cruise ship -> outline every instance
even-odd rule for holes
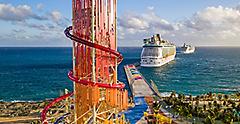
[[[176,46],[168,41],[162,39],[160,34],[155,34],[157,35],[153,35],[153,37],[142,40],[144,41],[144,43],[141,55],[141,60],[140,65],[143,67],[159,67],[175,59],[176,51]]]
[[[195,52],[195,47],[190,45],[188,45],[184,43],[185,44],[181,47],[181,51],[186,54],[193,53]]]

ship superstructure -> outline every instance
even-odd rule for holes
[[[192,53],[196,52],[195,51],[195,47],[190,45],[188,45],[184,43],[184,44],[181,48],[181,50],[182,52],[187,54]]]
[[[159,67],[175,59],[176,51],[176,46],[172,43],[168,42],[170,41],[164,40],[162,39],[160,34],[155,34],[157,35],[153,35],[151,38],[143,39],[144,43],[141,55],[141,66],[146,67]]]

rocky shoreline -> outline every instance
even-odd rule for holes
[[[7,122],[16,123],[40,123],[40,116],[41,112],[43,109],[51,100],[44,100],[46,101],[30,102],[0,102],[0,123],[9,123]],[[31,120],[28,120],[29,119]]]

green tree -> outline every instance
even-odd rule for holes
[[[209,109],[212,109],[212,103],[210,102],[208,102]]]
[[[226,94],[225,93],[224,98],[226,101],[229,99],[229,96]]]
[[[214,101],[213,103],[214,107],[217,107],[218,103],[217,105],[217,101]]]
[[[171,96],[172,97],[176,97],[176,91],[172,91]]]
[[[203,123],[208,124],[215,124],[215,118],[214,118],[209,115],[205,118],[205,122]]]
[[[205,103],[203,106],[203,109],[205,112],[207,107]]]

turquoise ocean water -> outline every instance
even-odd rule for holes
[[[72,89],[72,84],[67,77],[68,70],[72,68],[71,48],[0,48],[0,101],[12,101],[16,100],[25,101],[34,101],[57,97],[65,88]],[[194,54],[177,54],[176,59],[170,63],[159,68],[145,68],[139,67],[140,72],[144,75],[147,80],[153,79],[157,85],[160,92],[169,92],[174,90],[179,93],[191,94],[195,95],[210,92],[232,93],[235,92],[240,91],[240,48],[233,48],[214,47],[210,48],[198,48]],[[120,81],[126,82],[126,78],[123,69],[123,65],[128,64],[135,63],[140,61],[141,48],[131,48],[123,47],[118,50],[123,54],[124,58],[123,62],[120,64],[118,72],[118,77]]]

